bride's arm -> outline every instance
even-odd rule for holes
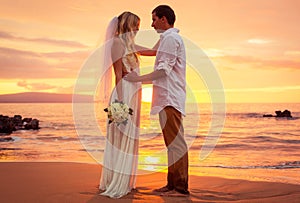
[[[145,56],[155,56],[158,48],[159,44],[160,41],[158,41],[154,46],[152,49],[138,45],[135,44],[135,48],[140,55]]]
[[[124,53],[124,46],[119,42],[121,41],[116,40],[113,45],[112,48],[111,53],[113,62],[113,66],[115,75],[115,84],[118,97],[118,101],[123,101],[123,93],[122,84],[121,79],[122,81],[122,76],[123,66],[122,57]]]
[[[137,52],[138,53],[143,56],[155,56],[156,54],[156,50],[145,47],[139,45],[135,45],[135,48]]]
[[[121,59],[120,59],[113,63],[113,64],[115,76],[115,84],[118,97],[118,101],[123,101],[123,96],[122,81],[121,82],[122,78],[122,75],[123,63]]]

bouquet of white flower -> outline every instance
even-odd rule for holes
[[[107,113],[109,121],[109,124],[113,122],[118,124],[117,125],[123,124],[126,125],[128,120],[129,115],[133,115],[133,110],[126,104],[117,100],[113,101],[108,107],[103,110]]]

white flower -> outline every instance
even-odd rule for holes
[[[124,102],[118,102],[120,101],[116,100],[114,102],[110,104],[110,106],[103,110],[108,113],[109,124],[113,122],[116,123],[117,123],[117,125],[123,124],[126,125],[128,120],[129,115],[132,115],[133,111],[128,105],[123,103]]]

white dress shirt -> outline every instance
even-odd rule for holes
[[[171,106],[178,110],[181,114],[185,115],[186,85],[186,58],[185,47],[182,39],[180,35],[178,34],[179,30],[175,28],[170,28],[160,35],[160,44],[157,51],[155,63],[154,70],[164,70],[167,76],[158,79],[153,81],[153,92],[151,114],[156,114],[160,112],[163,108],[167,106]]]

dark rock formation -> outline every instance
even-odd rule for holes
[[[27,120],[23,122],[25,129],[30,130],[28,129],[32,129],[36,130],[39,129],[39,120],[35,119],[27,118]]]
[[[35,130],[39,129],[39,120],[30,118],[24,118],[23,120],[21,115],[16,115],[13,117],[6,116],[0,115],[0,135],[3,134],[10,134],[14,131],[22,129],[26,129],[27,130],[31,129]]]
[[[277,114],[275,116],[271,114],[264,114],[263,117],[283,117],[292,118],[291,112],[288,110],[284,110],[283,112],[279,110],[274,112]]]
[[[0,115],[0,133],[4,133],[8,134],[13,133],[11,132],[15,130],[15,127],[13,123],[12,119],[7,116],[4,116]]]
[[[273,115],[271,114],[264,114],[263,117],[273,117]]]
[[[288,110],[284,110],[283,112],[279,111],[275,111],[276,115],[276,117],[292,117],[291,114],[292,113]]]

